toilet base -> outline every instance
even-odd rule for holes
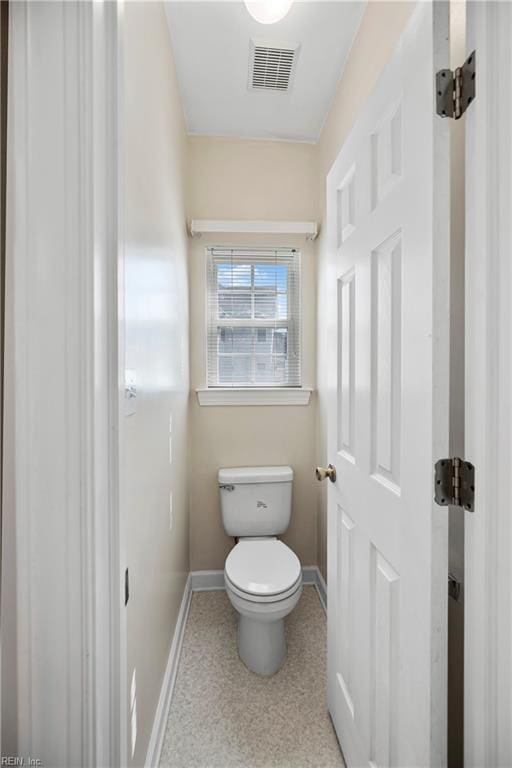
[[[238,648],[240,657],[248,669],[256,674],[263,676],[270,676],[276,673],[282,665],[286,656],[286,649],[284,619],[269,621],[262,621],[239,614],[238,625]]]

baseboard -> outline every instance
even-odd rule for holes
[[[315,585],[317,580],[317,566],[302,566],[302,580],[304,585]]]
[[[302,566],[303,580],[303,584],[314,585],[317,591],[319,599],[325,612],[327,612],[327,591],[325,582],[317,565],[313,566]]]
[[[316,580],[315,584],[319,597],[321,603],[327,615],[327,586],[322,574],[318,566],[314,566],[316,567]]]
[[[189,574],[185,586],[171,646],[155,716],[145,763],[145,768],[155,768],[159,766],[165,733],[180,657],[185,627],[189,609],[192,592],[192,574]]]
[[[212,591],[224,589],[224,574],[222,570],[209,570],[207,571],[193,571],[190,573],[191,587],[192,591]],[[318,566],[302,566],[302,574],[303,584],[315,586],[321,603],[326,612],[327,602],[327,592],[326,585]]]
[[[224,574],[223,570],[206,570],[202,571],[192,571],[190,574],[192,591],[204,591],[221,590],[225,588],[224,581]]]

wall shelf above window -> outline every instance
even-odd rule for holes
[[[195,219],[190,222],[190,234],[193,236],[199,236],[204,233],[225,233],[248,234],[272,234],[305,235],[307,239],[312,240],[316,239],[318,232],[318,226],[316,222],[312,221],[285,221],[263,220],[199,220]]]
[[[299,405],[303,406],[308,405],[313,389],[304,387],[296,388],[269,387],[261,388],[236,388],[232,387],[218,388],[200,388],[196,390],[199,406],[268,406]]]

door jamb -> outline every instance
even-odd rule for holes
[[[14,296],[7,331],[13,350],[14,389],[10,406],[16,419],[9,449],[14,458],[16,574],[17,690],[17,753],[70,765],[126,765],[126,620],[122,589],[125,556],[120,494],[120,444],[123,368],[123,255],[121,211],[122,169],[122,1],[74,4],[62,0],[52,9],[62,23],[52,25],[41,3],[11,5],[9,67],[9,189],[7,221],[7,251]],[[35,349],[38,313],[31,311],[31,301],[38,295],[55,302],[66,327],[58,370],[51,368],[59,353],[54,342],[48,338],[49,355]],[[41,599],[51,599],[51,591],[63,562],[63,549],[69,541],[67,557],[69,582],[63,590],[59,616],[69,631],[56,638],[57,628],[48,630],[49,645],[42,644],[36,630],[42,626]],[[47,738],[47,724],[54,722],[59,710],[46,689],[48,674],[61,655],[58,685],[68,692],[68,708],[60,739]],[[54,180],[43,173],[44,164],[28,161],[54,126],[65,138]],[[37,36],[51,46],[55,42],[63,57],[57,84],[37,70],[38,53],[32,44]],[[65,396],[52,424],[43,415],[34,428],[34,416],[44,405],[37,385],[41,382],[46,392],[51,383]],[[43,114],[40,88],[54,92],[61,85],[62,111]],[[63,201],[60,215],[47,224],[41,213],[44,193]],[[42,276],[67,264],[52,286]],[[37,495],[44,486],[43,467],[49,468],[48,491],[40,502]],[[70,455],[62,467],[47,459],[55,448],[55,456]],[[53,571],[46,555],[54,548],[59,564]],[[44,530],[41,515],[48,516],[49,531]],[[39,258],[40,270],[34,269],[34,250]],[[48,246],[54,237],[56,256]],[[63,503],[62,486],[70,505]]]
[[[467,768],[485,765],[510,765],[512,750],[510,735],[512,660],[509,653],[512,640],[512,604],[510,599],[512,530],[510,511],[512,504],[512,479],[510,468],[512,449],[512,381],[511,310],[512,272],[510,261],[512,230],[510,215],[512,204],[512,155],[510,144],[512,125],[512,100],[510,96],[512,9],[509,3],[470,3],[467,7],[467,51],[477,50],[476,100],[466,117],[466,404],[465,455],[476,467],[475,513],[465,513],[465,738],[464,761]]]
[[[0,3],[0,607],[1,605],[2,579],[2,526],[4,499],[4,421],[5,335],[6,291],[6,210],[7,116],[8,53],[8,39],[9,5],[7,1]],[[0,752],[2,742],[1,711],[2,713],[1,658],[0,652]],[[2,622],[0,609],[0,650],[2,646]]]

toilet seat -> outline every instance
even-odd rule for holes
[[[277,539],[258,539],[242,540],[238,542],[228,555],[225,565],[225,575],[226,585],[236,594],[245,599],[255,602],[274,602],[285,599],[294,593],[300,586],[302,582],[300,561],[293,551],[282,542]]]
[[[259,595],[241,590],[229,580],[226,574],[224,574],[226,588],[239,597],[250,602],[263,604],[276,603],[283,601],[294,594],[302,585],[302,576],[300,576],[292,587],[281,593],[270,595]]]

